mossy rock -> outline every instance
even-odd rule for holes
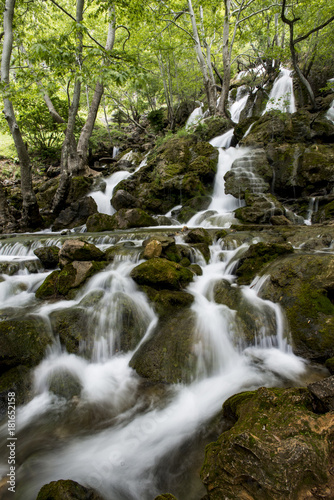
[[[32,376],[29,368],[23,365],[19,365],[12,368],[0,376],[0,420],[6,415],[8,410],[7,397],[9,392],[15,392],[15,401],[16,405],[22,405],[30,399],[32,387]]]
[[[93,178],[81,176],[76,176],[71,178],[71,182],[69,191],[66,202],[69,205],[78,200],[89,193],[91,189],[92,185],[94,181]]]
[[[65,242],[59,252],[59,261],[62,268],[67,264],[73,261],[100,261],[105,260],[105,254],[98,248],[93,244],[77,239],[69,239],[65,241]]]
[[[72,373],[66,370],[59,370],[50,374],[48,380],[49,391],[53,393],[59,397],[69,400],[76,396],[80,396],[81,390],[82,388],[80,380]]]
[[[247,193],[245,195],[246,206],[235,210],[235,215],[242,223],[262,224],[269,223],[273,215],[283,215],[285,211],[283,206],[272,194],[263,194]]]
[[[86,261],[74,261],[64,266],[65,267],[60,271],[54,271],[46,278],[42,284],[36,291],[36,297],[40,299],[47,299],[63,297],[69,299],[73,299],[78,290],[90,277],[104,269],[107,264],[106,261],[97,262],[93,261],[92,262]]]
[[[116,227],[114,218],[110,215],[98,213],[92,215],[88,218],[86,222],[87,230],[89,232],[96,232],[111,231],[115,229]]]
[[[221,500],[222,496],[234,500],[245,498],[252,500],[284,499],[289,500],[312,497],[327,491],[326,498],[331,498],[334,493],[330,472],[331,462],[333,455],[331,443],[334,436],[334,424],[330,414],[318,415],[313,412],[311,396],[307,389],[268,389],[263,387],[256,391],[233,396],[223,404],[223,415],[234,423],[230,429],[222,433],[217,441],[207,446],[205,460],[201,473],[201,477],[208,491],[208,500]]]
[[[70,480],[57,480],[49,483],[43,486],[39,492],[36,500],[104,500],[101,496],[93,490],[85,487],[74,481]]]
[[[327,359],[325,363],[326,368],[327,368],[332,375],[334,374],[334,357]]]
[[[334,279],[334,264],[332,255],[320,254],[295,254],[284,256],[270,263],[261,270],[261,274],[268,274],[269,278],[262,287],[260,293],[261,297],[279,303],[285,312],[291,333],[293,350],[296,354],[313,361],[323,362],[334,356],[334,308],[333,301]]]
[[[194,296],[188,292],[171,290],[157,290],[153,288],[146,286],[141,287],[153,304],[154,307],[159,316],[161,317],[165,315],[172,315],[176,309],[180,309],[188,307],[192,304],[194,300]]]
[[[321,223],[327,221],[333,220],[334,218],[334,201],[332,201],[319,208],[318,212],[314,213],[312,218],[313,222],[317,223]]]
[[[167,493],[166,494],[162,494],[157,496],[154,500],[177,500],[177,499],[174,495]]]
[[[194,275],[189,269],[183,267],[178,264],[162,258],[153,258],[137,266],[131,271],[130,275],[138,285],[146,285],[159,290],[164,289],[177,290],[181,290],[189,284],[192,280]]]
[[[68,353],[79,354],[84,354],[89,357],[92,351],[95,333],[93,326],[90,321],[90,316],[89,312],[81,307],[70,307],[72,308],[61,309],[51,312],[50,317],[51,324],[54,335],[59,337],[61,343],[66,349]]]
[[[182,258],[178,247],[175,243],[174,237],[156,235],[149,238],[143,242],[144,249],[144,258],[161,257],[174,262],[180,262]],[[153,245],[155,249],[155,253],[151,253],[151,257],[148,257],[149,252],[148,251],[150,246],[153,251]]]
[[[276,259],[280,256],[289,253],[293,253],[293,247],[289,244],[285,244],[265,243],[261,242],[256,244],[251,245],[244,255],[242,257],[239,262],[236,273],[238,277],[238,284],[249,284],[252,280],[259,272],[264,265]]]
[[[189,382],[193,375],[193,369],[196,362],[192,347],[196,322],[196,315],[188,309],[182,309],[173,313],[173,316],[164,316],[160,318],[158,323],[152,332],[150,337],[140,346],[131,359],[129,364],[141,376],[147,379],[151,382],[176,383],[181,381],[185,382]]]
[[[185,238],[185,242],[191,244],[199,243],[203,243],[207,245],[208,246],[212,244],[212,238],[211,236],[207,230],[203,228],[198,228],[190,230],[186,235]]]
[[[35,366],[43,359],[47,347],[52,343],[53,339],[49,331],[47,326],[42,319],[31,316],[25,316],[25,317],[2,321],[0,323],[0,372],[3,372],[15,366],[22,365],[29,367]]]
[[[34,253],[39,259],[43,265],[45,269],[53,269],[57,267],[58,265],[59,247],[52,245],[53,246],[48,246],[37,248],[34,252]]]

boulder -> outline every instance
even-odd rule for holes
[[[63,309],[59,309],[51,312],[50,317],[51,326],[55,337],[59,337],[61,343],[66,349],[68,353],[79,354],[84,354],[88,357],[91,355],[93,347],[95,333],[94,328],[90,320],[91,314],[88,313],[87,308],[79,307],[74,307]]]
[[[334,356],[334,306],[333,301],[334,279],[334,263],[332,255],[324,253],[306,254],[296,254],[282,256],[261,269],[260,274],[270,275],[260,290],[261,297],[280,304],[287,317],[292,338],[292,345],[294,353],[312,361],[324,362]]]
[[[49,375],[48,382],[49,391],[53,393],[59,397],[69,400],[76,396],[80,396],[81,390],[82,388],[81,383],[77,377],[74,374],[67,370],[60,370],[53,372]]]
[[[16,405],[22,405],[28,402],[32,389],[32,376],[29,368],[21,364],[10,369],[0,376],[0,419],[4,418],[7,414],[8,410],[7,399],[9,392],[15,392],[15,401]]]
[[[201,473],[201,477],[207,489],[207,500],[219,500],[223,498],[256,500],[279,499],[292,500],[306,498],[333,498],[334,488],[331,476],[331,460],[333,456],[331,444],[334,436],[334,423],[333,414],[317,415],[312,410],[312,398],[307,389],[301,388],[279,389],[268,389],[263,387],[258,390],[234,395],[223,404],[223,417],[228,418],[232,427],[221,434],[217,441],[207,445],[205,460]]]
[[[154,500],[177,500],[177,499],[174,495],[167,493],[166,494],[162,494],[157,496]]]
[[[96,203],[92,197],[88,196],[74,202],[66,209],[62,210],[54,222],[52,226],[52,231],[58,231],[67,228],[71,229],[72,228],[85,224],[88,218],[97,212],[97,207]]]
[[[62,268],[69,263],[75,261],[100,261],[105,260],[105,254],[99,249],[94,245],[90,243],[76,239],[69,239],[65,241],[65,242],[59,252],[59,263],[61,268]]]
[[[28,367],[36,366],[43,358],[47,347],[52,343],[53,339],[46,323],[40,318],[33,316],[26,316],[22,318],[15,318],[8,320],[0,321],[0,373],[8,370],[16,366],[21,365]]]
[[[52,245],[53,246],[48,246],[37,248],[34,252],[34,253],[39,259],[43,265],[45,269],[53,269],[57,267],[58,267],[59,247]]]
[[[111,231],[115,229],[115,224],[114,219],[111,215],[99,213],[95,213],[88,218],[86,222],[87,230],[89,232],[96,232]]]
[[[116,211],[126,208],[137,208],[139,207],[139,203],[137,199],[129,193],[126,191],[121,189],[116,192],[111,201],[112,206],[114,207]]]
[[[39,492],[36,500],[103,500],[101,496],[93,490],[85,487],[74,481],[70,480],[59,480],[57,481],[53,481],[43,486]]]
[[[64,266],[65,267],[60,271],[54,271],[49,275],[47,277],[42,284],[36,291],[36,297],[40,299],[45,299],[58,298],[61,296],[71,300],[74,297],[80,286],[84,284],[92,275],[104,269],[107,264],[105,261],[98,262],[92,261],[74,261]]]
[[[195,228],[197,229],[193,229],[186,233],[184,240],[185,242],[190,244],[203,243],[207,245],[208,246],[212,244],[212,238],[207,230],[203,228]]]
[[[333,412],[334,410],[334,376],[331,376],[322,380],[308,385],[308,389],[312,397],[313,401],[313,407],[316,412],[320,413]]]
[[[169,261],[163,258],[153,258],[137,266],[131,271],[130,275],[137,284],[149,286],[159,290],[162,289],[181,290],[185,287],[192,281],[194,274],[189,269],[185,268],[174,262]]]
[[[175,243],[174,237],[156,235],[147,239],[143,243],[144,248],[143,257],[146,258],[158,257],[162,257],[175,262],[180,262],[182,258],[180,251],[178,247]]]
[[[130,361],[130,366],[137,371],[139,375],[147,379],[151,382],[162,382],[166,383],[189,382],[193,374],[193,370],[196,360],[193,350],[193,341],[196,323],[196,315],[188,309],[183,308],[178,311],[174,311],[172,316],[168,315],[161,318],[149,337],[136,351]]]
[[[253,279],[260,271],[264,265],[276,259],[280,256],[286,254],[293,253],[293,248],[290,244],[268,243],[259,242],[259,243],[250,245],[249,249],[246,251],[240,259],[238,265],[236,272],[239,284],[250,284]]]
[[[245,196],[246,206],[235,210],[235,216],[242,222],[260,224],[269,223],[272,217],[276,215],[284,215],[285,211],[283,206],[272,194],[249,194],[247,192]]]
[[[104,214],[95,214],[87,220],[87,232],[95,232],[119,229],[125,229],[141,227],[156,226],[158,225],[157,221],[154,219],[143,210],[138,208],[131,209],[121,209],[113,215],[111,216]]]

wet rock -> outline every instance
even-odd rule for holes
[[[327,368],[331,375],[334,375],[334,357],[327,359],[325,363],[326,368]]]
[[[244,255],[240,258],[236,272],[239,284],[250,284],[253,278],[258,274],[265,264],[272,261],[285,254],[293,253],[293,247],[289,244],[280,244],[259,242],[259,243],[251,245]]]
[[[313,406],[314,410],[318,413],[324,413],[334,411],[334,376],[332,376],[311,384],[307,387],[311,394],[313,402]]]
[[[88,218],[86,222],[87,230],[89,232],[97,232],[110,231],[115,229],[115,225],[114,218],[110,215],[99,213],[95,213]]]
[[[266,193],[270,192],[270,186],[273,174],[268,162],[265,150],[261,148],[251,151],[240,158],[234,161],[230,170],[224,175],[225,183],[225,192],[243,200],[246,192],[254,193]]]
[[[207,245],[208,246],[212,244],[212,238],[208,231],[206,229],[202,228],[195,228],[197,229],[190,230],[186,235],[184,239],[186,243],[192,244],[199,243],[203,243]]]
[[[39,259],[42,263],[45,269],[53,269],[57,267],[58,267],[58,258],[60,249],[56,246],[52,245],[53,246],[48,246],[37,248],[34,252],[34,253]]]
[[[64,266],[65,267],[60,271],[54,271],[46,278],[42,284],[36,291],[36,297],[40,299],[45,299],[58,298],[61,296],[71,300],[74,297],[80,286],[84,284],[88,279],[96,273],[104,269],[107,264],[105,261],[98,262],[92,261],[93,262],[85,261],[74,261]]]
[[[75,375],[68,371],[64,370],[51,373],[48,379],[49,390],[59,397],[69,400],[76,396],[80,396],[82,386],[79,380]]]
[[[92,489],[85,487],[74,481],[70,480],[57,480],[49,483],[43,486],[39,492],[36,500],[102,500],[104,499]]]
[[[130,275],[134,280],[134,281],[140,285],[146,285],[159,290],[161,289],[182,290],[188,283],[192,281],[194,275],[189,269],[185,268],[174,262],[172,262],[162,258],[153,258],[137,266],[131,271]]]
[[[157,496],[154,500],[177,500],[177,499],[174,495],[167,493],[166,494],[162,494]]]
[[[61,211],[59,215],[52,226],[52,231],[58,231],[67,228],[71,229],[72,228],[85,224],[88,218],[97,212],[97,206],[95,202],[92,197],[88,196],[74,202],[67,208]]]
[[[292,338],[292,344],[295,354],[314,361],[324,362],[334,356],[334,308],[333,301],[334,279],[334,263],[332,255],[319,253],[315,254],[293,254],[284,256],[270,263],[261,270],[261,274],[270,275],[260,290],[260,297],[279,303],[287,317]]]
[[[288,219],[285,215],[275,215],[270,218],[270,223],[274,225],[293,225],[293,222]]]
[[[247,223],[251,223],[262,224],[270,222],[271,218],[276,215],[284,215],[285,210],[281,203],[271,194],[246,194],[245,199],[246,203],[245,207],[238,208],[235,212],[235,216],[242,222]]]
[[[53,340],[47,326],[42,319],[32,316],[26,316],[22,318],[16,318],[9,320],[0,321],[0,373],[8,370],[16,366],[21,365],[28,367],[36,366],[44,357],[47,346],[51,344]]]
[[[146,239],[143,243],[144,249],[143,258],[162,257],[169,260],[175,262],[180,262],[182,258],[180,251],[178,247],[175,243],[174,237],[162,236],[157,235]],[[156,254],[154,256],[154,249]],[[148,256],[151,255],[151,257]]]
[[[332,452],[330,444],[334,435],[334,423],[332,414],[318,415],[313,412],[311,396],[307,389],[268,389],[263,387],[258,390],[233,396],[224,403],[223,413],[233,424],[230,429],[222,433],[217,441],[207,446],[205,460],[201,473],[201,477],[207,489],[207,500],[221,500],[222,496],[235,500],[243,498],[254,500],[280,499],[293,500],[299,498],[333,498],[334,490],[330,472]]]
[[[187,292],[182,291],[166,290],[158,290],[144,285],[143,290],[147,295],[152,303],[158,315],[161,317],[165,315],[169,316],[174,314],[176,309],[184,308],[189,306],[193,303],[194,299],[193,295]]]
[[[94,245],[90,243],[76,239],[69,239],[65,241],[65,242],[59,252],[59,263],[61,268],[73,261],[100,261],[105,260],[105,254],[99,249]]]
[[[68,353],[77,354],[85,354],[88,358],[92,352],[95,332],[92,324],[90,321],[91,314],[87,310],[80,307],[73,307],[71,308],[55,310],[50,315],[50,320],[53,332],[55,337],[59,337],[61,343],[66,349]]]
[[[187,309],[182,309],[171,316],[165,316],[159,320],[150,337],[138,349],[130,360],[130,366],[135,369],[140,376],[155,382],[176,383],[180,381],[190,381],[195,360],[195,356],[192,350],[193,339],[196,322],[196,318],[194,313]]]
[[[128,208],[137,208],[139,207],[139,203],[137,199],[129,193],[126,191],[121,189],[116,192],[111,201],[112,206],[117,210]]]
[[[15,401],[16,405],[23,405],[30,399],[32,387],[32,377],[29,368],[23,365],[19,365],[7,371],[0,376],[0,419],[7,415],[8,409],[7,398],[9,392],[15,392]]]
[[[143,258],[148,259],[150,259],[156,257],[160,257],[162,252],[162,244],[158,241],[154,239],[153,240],[152,240],[146,245],[143,253]]]

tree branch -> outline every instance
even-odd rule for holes
[[[325,27],[329,24],[334,20],[334,15],[331,17],[326,21],[322,24],[314,28],[304,35],[298,37],[294,40],[294,44],[296,44],[308,38],[311,34],[319,31]]]

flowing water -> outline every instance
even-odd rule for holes
[[[306,370],[305,362],[292,354],[288,339],[288,332],[280,306],[261,299],[258,295],[265,278],[255,280],[250,287],[238,287],[234,273],[238,259],[248,246],[225,248],[222,239],[210,246],[211,257],[208,264],[198,252],[193,253],[193,260],[201,265],[204,274],[196,277],[186,290],[195,297],[191,308],[196,320],[193,335],[193,351],[195,362],[189,382],[168,386],[161,384],[146,384],[128,364],[132,356],[155,331],[158,319],[146,296],[131,279],[130,272],[139,262],[143,239],[135,234],[122,236],[131,239],[132,246],[129,255],[121,255],[103,271],[91,278],[75,299],[70,301],[42,302],[36,300],[34,292],[48,274],[37,268],[30,272],[26,265],[11,274],[4,269],[0,289],[3,308],[14,308],[16,314],[27,311],[42,318],[47,329],[52,333],[50,317],[56,311],[83,307],[88,313],[88,327],[92,333],[92,350],[82,344],[81,355],[68,354],[56,337],[45,358],[34,371],[33,397],[31,401],[17,410],[17,469],[15,498],[19,500],[34,500],[42,485],[58,479],[71,479],[94,488],[107,500],[153,500],[157,494],[169,491],[182,500],[198,500],[206,493],[197,475],[204,458],[204,447],[209,422],[220,410],[223,402],[232,394],[264,386],[279,386],[285,384],[300,384]],[[249,150],[229,147],[233,131],[211,141],[219,150],[219,163],[212,201],[207,211],[188,224],[210,226],[231,224],[234,209],[240,206],[240,201],[224,192],[224,176],[235,160],[242,157]],[[222,282],[240,290],[241,301],[252,309],[254,341],[245,340],[239,312],[215,301],[215,286]],[[43,243],[37,237],[30,243],[17,243],[4,239],[0,249],[4,262],[36,260],[32,250]],[[130,307],[136,323],[136,344],[127,352],[122,351],[121,331],[126,307]],[[56,395],[50,390],[54,377],[64,373],[80,387],[73,397],[67,399]],[[116,243],[112,234],[103,236],[85,234],[85,238],[102,248]],[[6,487],[7,462],[3,457],[0,463],[2,500],[13,497]],[[7,457],[7,420],[0,426],[0,456]],[[44,237],[43,244],[61,244],[59,237]],[[183,236],[179,235],[176,243],[184,243]]]
[[[291,75],[292,72],[288,69],[282,68],[280,73],[278,77],[275,81],[272,89],[270,93],[268,102],[265,109],[263,113],[264,114],[269,111],[273,110],[277,110],[283,112],[294,113],[296,110],[294,95],[293,90],[293,81]]]

